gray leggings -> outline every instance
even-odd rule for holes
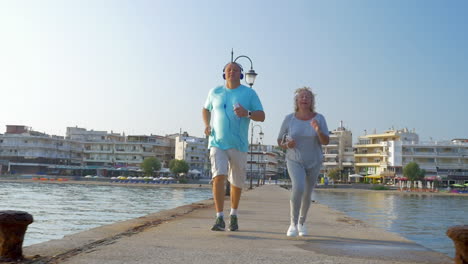
[[[290,210],[291,224],[304,224],[311,201],[311,195],[317,181],[318,176],[320,171],[320,165],[313,168],[307,169],[304,166],[302,162],[287,159],[287,166],[288,172],[292,182],[292,191],[290,201]]]

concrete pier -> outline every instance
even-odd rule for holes
[[[309,212],[307,225],[310,235],[305,237],[290,238],[286,237],[286,231],[289,225],[289,191],[274,185],[267,185],[244,192],[239,209],[239,232],[215,232],[209,230],[215,219],[212,199],[166,211],[127,221],[96,228],[60,239],[25,247],[24,252],[27,259],[44,263],[96,264],[113,263],[204,263],[328,263],[359,264],[368,263],[379,264],[402,263],[454,263],[452,259],[443,254],[425,248],[396,234],[372,227],[366,224],[320,204],[314,203]],[[229,218],[229,202],[227,197],[225,208],[227,223]]]

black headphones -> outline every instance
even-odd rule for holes
[[[227,64],[226,64],[223,69],[223,75],[222,75],[224,80],[226,79],[225,76],[225,70],[228,65],[232,63],[235,63],[240,69],[240,80],[242,80],[244,76],[243,72],[243,68],[239,63],[235,62],[231,62]]]

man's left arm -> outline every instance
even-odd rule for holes
[[[254,90],[250,90],[254,93],[253,94],[251,97],[251,102],[250,104],[252,108],[249,116],[248,116],[251,120],[259,122],[264,122],[265,118],[265,112],[263,111],[263,107],[261,102],[257,94]]]
[[[264,111],[260,110],[256,111],[252,111],[250,117],[251,120],[259,122],[263,122],[265,119],[265,115]]]

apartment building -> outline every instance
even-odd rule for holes
[[[416,162],[420,167],[426,171],[426,176],[431,177],[438,177],[450,184],[460,181],[462,183],[468,183],[468,142],[464,140],[456,139],[450,141],[439,142],[435,141],[431,142],[407,142],[401,146],[401,165],[402,167],[411,162]]]
[[[170,160],[174,158],[174,140],[170,138],[156,135],[128,135],[104,131],[87,130],[83,128],[73,127],[67,127],[67,131],[66,138],[72,140],[80,142],[83,146],[83,164],[89,166],[126,167],[139,167],[146,157],[157,157],[161,162],[163,167],[167,167]]]
[[[30,127],[19,125],[7,125],[5,134],[0,135],[0,160],[3,160],[2,173],[41,173],[45,174],[51,165],[63,165],[72,166],[81,165],[82,161],[82,146],[79,141],[67,140],[61,136],[49,135],[41,132],[35,131]]]
[[[437,142],[438,141],[424,142],[419,142],[419,136],[414,131],[410,132],[406,129],[400,130],[390,130],[380,134],[372,134],[359,137],[359,142],[355,147],[356,151],[355,156],[355,166],[356,172],[365,175],[380,175],[386,177],[399,176],[403,176],[403,169],[409,162],[416,162],[420,167],[426,171],[426,177],[438,177],[449,184],[457,182],[468,182],[468,142],[464,139],[455,139],[451,141]]]
[[[349,175],[354,172],[354,154],[352,142],[352,132],[348,130],[343,126],[343,122],[341,120],[340,125],[336,130],[330,131],[329,136],[330,140],[328,145],[323,145],[322,149],[324,157],[322,171],[322,173],[326,174],[326,172],[335,169],[339,169],[344,179]]]
[[[251,176],[255,181],[282,178],[286,177],[286,171],[285,156],[285,152],[272,145],[264,145],[258,142],[250,145],[247,157],[247,165],[246,169],[247,173],[247,177],[249,180]]]
[[[186,132],[176,136],[175,139],[175,159],[182,160],[186,161],[189,166],[189,176],[198,177],[209,177],[210,173],[209,166],[209,151],[207,148],[208,142],[207,138],[202,138],[190,136]]]
[[[419,137],[415,132],[411,132],[406,129],[400,130],[389,130],[379,134],[375,133],[358,137],[358,143],[354,145],[355,151],[355,172],[364,175],[386,175],[391,176],[401,172],[402,161],[401,150],[403,143],[410,142],[419,142]]]
[[[1,173],[24,174],[79,174],[88,169],[97,170],[97,175],[104,175],[117,168],[130,168],[137,170],[146,157],[157,157],[161,162],[163,167],[167,167],[170,160],[174,159],[174,139],[156,135],[126,135],[111,132],[88,130],[76,127],[68,127],[66,137],[51,135],[36,131],[26,126],[7,125],[6,133],[0,135],[0,157]]]

